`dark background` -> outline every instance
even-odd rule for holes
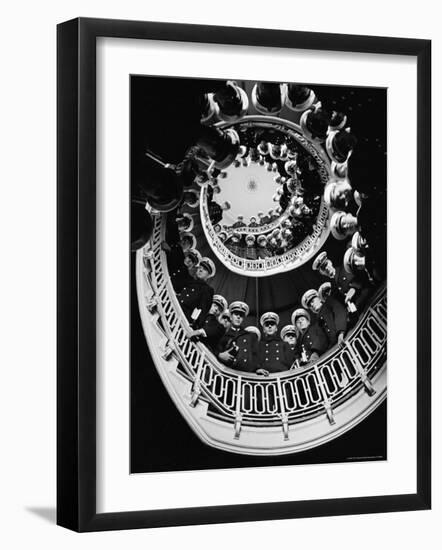
[[[378,459],[387,457],[386,430],[386,403],[382,404],[366,419],[343,436],[309,451],[276,457],[259,457],[235,454],[215,449],[201,442],[188,425],[173,403],[162,383],[151,358],[140,322],[135,283],[135,254],[131,255],[131,426],[130,461],[132,473],[184,470],[341,462],[351,457],[370,457]],[[199,123],[199,110],[198,97],[205,92],[216,90],[224,81],[155,77],[131,76],[131,175],[132,195],[137,196],[138,183],[149,173],[150,165],[144,154],[146,147],[151,149],[168,161],[179,162],[196,135]],[[326,106],[348,114],[348,124],[357,137],[359,147],[366,145],[386,152],[386,106],[387,94],[385,89],[309,85]],[[311,279],[318,276],[311,271],[310,261],[303,269],[308,269]],[[296,283],[287,279],[287,284],[294,288]],[[330,239],[331,254],[336,242]],[[267,278],[267,285],[272,285],[271,279]]]

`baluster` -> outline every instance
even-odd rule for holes
[[[165,344],[163,352],[161,353],[161,357],[165,360],[169,360],[173,352],[173,343],[171,340],[167,339]]]
[[[238,376],[236,396],[235,418],[234,427],[234,439],[238,440],[240,436],[241,426],[242,422],[241,407],[241,402],[242,398],[241,394],[242,380],[241,376]]]
[[[286,411],[284,406],[282,388],[281,384],[280,377],[277,377],[278,399],[280,403],[281,412],[278,416],[281,418],[283,431],[283,435],[284,441],[289,441],[289,432],[288,415]]]
[[[387,331],[387,327],[385,323],[381,317],[376,310],[375,307],[371,307],[369,310],[369,311],[377,321],[384,331],[385,332]]]
[[[156,297],[155,296],[153,297],[147,301],[146,306],[147,310],[152,314],[157,310],[158,305],[158,301]]]
[[[360,363],[357,357],[349,343],[350,342],[345,342],[345,347],[350,355],[352,359],[354,366],[358,372],[362,382],[364,385],[365,389],[369,396],[373,396],[376,391],[373,386],[364,369]]]
[[[325,409],[328,420],[331,425],[335,424],[335,421],[332,407],[325,388],[323,379],[318,367],[316,363],[314,365],[314,369],[318,380],[318,384],[323,398],[323,405]]]
[[[201,353],[200,360],[197,372],[194,381],[191,396],[190,403],[189,403],[191,407],[195,407],[197,403],[202,390],[201,389],[201,375],[205,357],[203,352]]]

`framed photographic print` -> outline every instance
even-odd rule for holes
[[[430,41],[423,40],[77,18],[58,26],[58,523],[73,530],[86,531],[426,509],[430,507],[430,204]]]

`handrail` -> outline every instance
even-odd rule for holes
[[[244,234],[265,234],[271,231],[281,224],[282,221],[288,217],[281,214],[278,218],[269,223],[263,225],[259,225],[255,227],[246,226],[234,228],[235,227],[228,227],[222,230],[229,236],[235,233]]]

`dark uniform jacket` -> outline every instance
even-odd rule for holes
[[[289,347],[286,342],[284,342],[276,335],[271,336],[264,336],[259,345],[259,359],[260,367],[272,373],[285,371],[290,368],[291,364],[289,353]]]
[[[302,352],[305,351],[308,360],[313,352],[317,353],[320,357],[326,350],[328,345],[328,339],[322,328],[318,324],[313,324],[308,327],[306,331],[298,337],[297,346],[297,351],[300,358],[302,359]]]
[[[386,274],[386,210],[386,204],[385,195],[381,194],[375,198],[364,199],[357,216],[361,236],[365,238],[369,246],[369,250],[366,253],[366,266],[368,271],[377,279],[381,280],[385,278]]]
[[[247,246],[246,249],[246,259],[255,260],[258,258],[257,249],[254,245],[252,246]]]
[[[246,224],[242,221],[237,221],[233,223],[232,228],[241,228],[246,226]]]
[[[209,349],[215,353],[218,348],[219,343],[221,339],[225,333],[225,329],[218,321],[216,316],[212,314],[208,314],[203,323],[201,327],[205,332],[207,336],[202,336],[201,340]]]
[[[290,368],[299,366],[299,351],[296,344],[295,345],[291,345],[287,343],[286,342],[287,348],[287,356],[289,360],[290,366]],[[298,360],[298,364],[295,364],[297,360]]]
[[[208,209],[210,221],[211,221],[212,225],[215,225],[221,221],[223,217],[223,211],[220,205],[214,201],[210,201],[208,205]]]
[[[363,308],[369,293],[370,282],[364,272],[356,276],[353,274],[347,272],[343,266],[339,266],[336,270],[332,290],[334,297],[341,301],[345,300],[345,296],[350,289],[355,289],[355,294],[352,300],[359,312]]]
[[[256,334],[247,331],[241,327],[237,328],[231,327],[222,338],[219,345],[219,352],[231,350],[232,346],[236,347],[232,352],[235,357],[232,363],[227,365],[228,366],[244,372],[254,372],[259,368],[258,357],[258,338]]]
[[[270,250],[266,247],[259,247],[257,250],[257,258],[264,259],[262,258],[266,258],[272,256],[272,254]]]
[[[168,214],[166,226],[166,241],[171,250],[166,252],[167,261],[169,273],[172,283],[176,292],[180,292],[184,287],[192,281],[192,278],[187,268],[184,263],[184,254],[180,242],[180,237],[175,219],[176,211],[171,212],[173,213]]]
[[[211,307],[214,290],[206,282],[198,280],[193,280],[183,288],[178,297],[178,299],[183,311],[191,326],[196,329],[201,328]],[[193,320],[192,315],[195,308],[197,308],[201,310],[197,318]]]
[[[238,242],[228,241],[225,246],[235,255],[239,257],[244,257],[245,253],[244,247],[241,245],[241,241]]]
[[[170,251],[166,253],[167,257],[168,267],[170,277],[175,290],[177,293],[181,292],[184,287],[192,282],[193,278],[188,269],[184,263],[184,254],[180,244],[173,244]]]
[[[347,328],[347,312],[343,305],[335,299],[330,296],[323,305],[317,315],[317,322],[326,334],[328,342],[328,349],[337,343],[338,335],[341,332],[346,332]]]

